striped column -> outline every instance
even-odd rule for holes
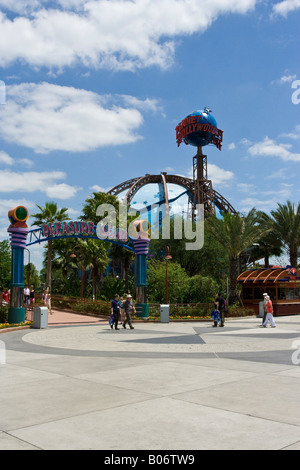
[[[28,227],[14,227],[12,224],[8,229],[12,253],[11,262],[11,275],[10,298],[10,304],[8,316],[8,320],[10,324],[15,323],[24,323],[26,311],[25,311],[23,298],[24,292],[24,250],[26,247],[27,236],[29,231]]]

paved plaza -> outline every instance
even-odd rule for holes
[[[70,315],[64,322],[57,311],[53,316],[49,316],[49,327],[43,330],[27,329],[2,333],[0,337],[2,364],[0,362],[0,450],[67,449],[140,450],[180,450],[233,449],[300,450],[300,422],[299,401],[300,379],[300,316],[276,318],[277,328],[260,328],[261,320],[257,318],[236,319],[227,321],[225,328],[212,328],[211,322],[134,323],[135,330],[111,330],[107,322],[93,318]]]

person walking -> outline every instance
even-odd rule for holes
[[[48,290],[49,289],[45,289],[43,294],[42,295],[42,301],[44,306],[48,308],[49,313],[52,314],[51,305],[51,296]]]
[[[3,302],[3,305],[8,305],[10,301],[10,294],[8,288],[5,288],[3,292],[2,293],[1,297]]]
[[[47,304],[47,290],[44,290],[44,291],[41,297],[42,299],[43,304],[46,308]]]
[[[124,307],[124,302],[125,302],[122,296],[120,299],[120,316],[121,324],[123,325],[124,322],[126,318]]]
[[[224,327],[225,321],[225,317],[224,313],[225,307],[225,300],[220,292],[218,295],[215,300],[216,310],[218,310],[220,315],[220,327]]]
[[[46,302],[49,313],[52,315],[52,311],[51,300],[51,295],[49,292],[47,295],[47,302]]]
[[[273,328],[277,327],[276,326],[273,315],[274,311],[273,310],[273,305],[271,300],[269,296],[266,296],[267,305],[266,306],[266,310],[267,312],[265,321],[262,326],[263,327],[265,328],[267,326],[268,322],[269,321],[270,321],[272,329]]]
[[[35,295],[34,286],[32,285],[30,289],[30,304],[34,304],[35,302]]]
[[[267,299],[265,299],[269,296],[268,295],[267,293],[263,293],[264,302],[263,303],[263,311],[264,309],[262,324],[263,325],[266,319],[267,311]]]
[[[111,303],[111,312],[113,316],[113,323],[115,326],[115,330],[119,330],[118,326],[118,322],[120,313],[120,307],[119,296],[117,293]]]
[[[124,303],[124,307],[126,318],[123,324],[123,327],[126,329],[127,322],[131,330],[135,328],[132,326],[131,316],[132,314],[135,310],[134,305],[132,301],[132,297],[129,293],[129,296],[128,294],[126,300]]]
[[[26,308],[29,306],[30,302],[30,290],[27,284],[24,289],[24,301]]]

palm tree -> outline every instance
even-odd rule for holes
[[[230,280],[229,287],[229,303],[231,304],[238,300],[237,289],[236,290],[239,267],[239,260],[240,256],[246,249],[251,247],[261,235],[262,229],[258,224],[258,215],[254,207],[248,214],[248,215],[244,217],[239,214],[225,214],[221,220],[212,215],[207,220],[207,227],[209,231],[215,238],[225,249],[228,254],[230,267],[229,266],[230,272],[229,276]]]
[[[45,207],[37,206],[40,212],[32,215],[34,218],[33,225],[40,226],[43,224],[45,224],[57,222],[61,222],[69,219],[67,212],[69,210],[66,208],[58,209],[57,203],[53,202],[46,202]],[[52,244],[53,244],[52,240],[48,240],[47,261],[47,267],[46,284],[46,288],[51,292],[51,283],[52,261]]]
[[[298,263],[298,253],[300,245],[300,202],[297,207],[291,201],[287,201],[286,204],[278,204],[277,210],[271,210],[271,217],[262,213],[262,217],[264,224],[270,228],[277,236],[281,240],[287,251],[289,256],[291,266],[296,268]]]
[[[251,251],[251,258],[252,262],[264,258],[264,265],[267,269],[270,265],[270,257],[274,256],[278,257],[282,255],[282,249],[283,245],[281,240],[278,236],[274,231],[270,230],[266,226],[266,232],[258,239],[256,244]]]
[[[98,279],[102,276],[109,261],[109,259],[105,245],[103,241],[99,240],[91,240],[81,240],[80,244],[83,248],[83,253],[84,259],[85,269],[91,269],[92,276],[93,294],[93,301],[96,297],[97,287],[97,283]]]
[[[110,195],[106,193],[100,192],[93,192],[93,196],[87,198],[83,207],[82,211],[83,215],[81,217],[82,220],[87,221],[91,221],[97,224],[103,217],[97,216],[97,208],[104,204],[112,205],[115,209],[117,217],[118,219],[119,202],[116,196]]]

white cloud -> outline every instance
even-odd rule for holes
[[[208,163],[207,166],[207,179],[212,181],[212,182],[214,189],[218,189],[214,187],[217,186],[227,186],[233,179],[234,181],[235,176],[233,172],[223,169],[218,166],[214,164]],[[193,178],[193,168],[191,168],[188,172],[188,176],[189,178]],[[186,175],[182,175],[180,176],[184,176]]]
[[[278,200],[279,199],[275,197],[270,199],[259,199],[255,197],[249,197],[240,201],[239,208],[240,206],[240,210],[243,214],[248,212],[254,207],[258,210],[264,211],[264,212],[268,213],[273,209],[277,207]]]
[[[176,37],[205,31],[219,16],[230,13],[244,14],[254,8],[258,0],[165,0],[121,0],[107,1],[77,0],[61,0],[56,2],[56,9],[53,2],[48,1],[8,0],[0,0],[0,5],[17,13],[15,17],[8,16],[0,12],[0,66],[6,66],[18,60],[22,60],[35,67],[55,67],[59,68],[81,64],[98,68],[105,68],[113,70],[134,70],[155,65],[165,69],[173,63]]]
[[[278,3],[273,6],[273,12],[276,14],[283,15],[281,16],[287,17],[289,13],[298,9],[300,9],[300,0],[285,0]]]
[[[73,186],[68,185],[64,183],[60,183],[62,184],[56,184],[46,188],[46,195],[50,198],[55,199],[57,198],[65,200],[66,199],[70,199],[74,197],[79,189]]]
[[[20,158],[22,159],[18,159],[18,162],[22,165],[28,168],[32,168],[30,167],[34,166],[34,162],[26,158]]]
[[[208,173],[208,179],[212,180],[213,186],[225,186],[229,183],[234,179],[234,173],[230,171],[226,170],[223,169],[214,164],[212,164],[208,163],[207,167]]]
[[[5,113],[0,114],[0,134],[6,141],[15,143],[32,149],[37,153],[48,153],[54,150],[76,152],[92,150],[101,147],[133,143],[142,138],[136,132],[143,122],[143,117],[140,111],[132,107],[127,107],[127,97],[119,96],[101,95],[91,92],[70,87],[57,86],[45,82],[38,84],[29,83],[7,87],[7,100]],[[152,110],[156,108],[156,101],[145,100],[145,106],[148,110],[151,105]],[[141,108],[143,102],[139,100],[138,104]]]
[[[248,150],[249,153],[254,156],[265,156],[278,157],[285,161],[289,161],[300,162],[300,153],[294,153],[290,151],[291,145],[289,144],[279,144],[274,141],[267,136],[263,141],[255,144],[251,146]]]
[[[0,6],[10,11],[20,13],[27,13],[35,11],[45,7],[49,4],[49,0],[0,0]],[[86,3],[86,0],[52,0],[52,7],[56,2],[57,6],[61,5],[66,9],[74,7],[78,8]]]
[[[37,191],[41,192],[54,199],[68,199],[73,197],[80,188],[73,187],[63,183],[57,183],[57,181],[64,180],[66,177],[65,173],[56,171],[48,172],[27,172],[19,173],[5,170],[0,172],[0,193],[16,193],[14,192],[31,193]]]
[[[89,188],[94,192],[104,192],[104,193],[108,192],[111,188],[108,188],[106,189],[98,185],[94,185]]]
[[[161,171],[166,172],[173,172],[176,170],[172,167],[168,166],[169,167],[166,167]]]
[[[256,194],[243,199],[239,203],[239,207],[241,208],[241,212],[247,212],[254,207],[267,213],[270,213],[271,210],[276,209],[279,203],[284,203],[288,200],[293,200],[296,196],[296,201],[300,192],[300,191],[296,189],[293,184],[287,183],[281,183],[271,188],[271,189],[259,192],[259,196]]]
[[[290,179],[290,175],[287,174],[288,170],[289,172],[288,168],[282,168],[278,170],[273,172],[267,176],[265,177],[268,179],[274,179],[285,180]]]
[[[274,80],[270,83],[273,85],[273,84],[284,85],[284,84],[293,82],[297,77],[297,75],[295,74],[291,74],[287,71],[286,70],[285,75],[281,76],[280,79]]]
[[[281,137],[284,137],[289,138],[295,140],[300,139],[300,125],[296,125],[294,131],[290,133],[285,133],[281,134]]]
[[[19,164],[28,168],[34,166],[34,162],[26,158],[21,158],[15,159],[13,158],[5,152],[4,151],[0,151],[0,165],[4,165],[11,166],[15,164]]]
[[[248,146],[252,145],[252,143],[249,139],[245,138],[242,138],[240,142],[242,144],[246,146]]]
[[[14,164],[14,159],[5,152],[4,151],[0,151],[0,164],[9,165],[9,166]]]
[[[296,79],[297,77],[297,75],[285,75],[281,77],[280,80],[281,83],[290,83]]]
[[[247,183],[239,183],[237,184],[237,188],[240,192],[244,192],[247,193],[252,191],[256,188],[255,187],[253,184]]]

